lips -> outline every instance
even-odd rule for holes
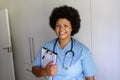
[[[61,32],[58,34],[63,35],[67,32]]]

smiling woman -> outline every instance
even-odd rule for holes
[[[40,49],[37,57],[33,64],[32,70],[33,74],[37,77],[43,78],[43,80],[45,80],[47,76],[48,80],[84,80],[82,79],[86,78],[86,80],[94,80],[94,76],[96,73],[96,69],[91,53],[87,47],[83,44],[74,38],[72,36],[78,32],[80,28],[80,24],[81,20],[78,12],[75,8],[65,5],[62,6],[54,8],[50,17],[50,24],[51,28],[55,31],[58,38],[57,38],[42,45]],[[44,47],[56,53],[57,53],[57,60],[55,64],[52,60],[45,66],[47,67],[43,68],[41,62],[41,58],[42,50],[40,50]]]

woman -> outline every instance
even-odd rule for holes
[[[58,37],[59,38],[57,38],[42,45],[40,49],[37,57],[33,64],[32,71],[32,72],[35,76],[39,78],[47,76],[52,76],[52,80],[83,80],[84,78],[87,80],[94,80],[94,76],[96,73],[96,68],[94,62],[92,58],[92,56],[88,48],[84,45],[72,37],[74,34],[78,33],[78,32],[80,28],[80,21],[81,23],[80,17],[78,12],[75,8],[65,5],[63,6],[62,6],[54,8],[51,14],[50,19],[50,25],[51,27],[55,32]],[[45,68],[42,67],[41,62],[41,51],[42,47],[44,47],[48,49],[57,53],[57,60],[55,64],[53,61],[52,61],[47,64]]]

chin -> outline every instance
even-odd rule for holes
[[[68,37],[59,37],[60,40],[64,40],[69,38]]]

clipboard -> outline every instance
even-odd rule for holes
[[[41,57],[41,67],[44,68],[45,68],[48,63],[52,61],[55,63],[56,63],[57,58],[57,54],[54,52],[44,47],[42,48]],[[42,76],[42,80],[52,80],[52,76],[44,76],[43,78]]]
[[[52,61],[55,63],[56,63],[57,54],[54,52],[44,47],[42,49],[41,60],[41,64],[42,68],[45,68],[48,63]]]

